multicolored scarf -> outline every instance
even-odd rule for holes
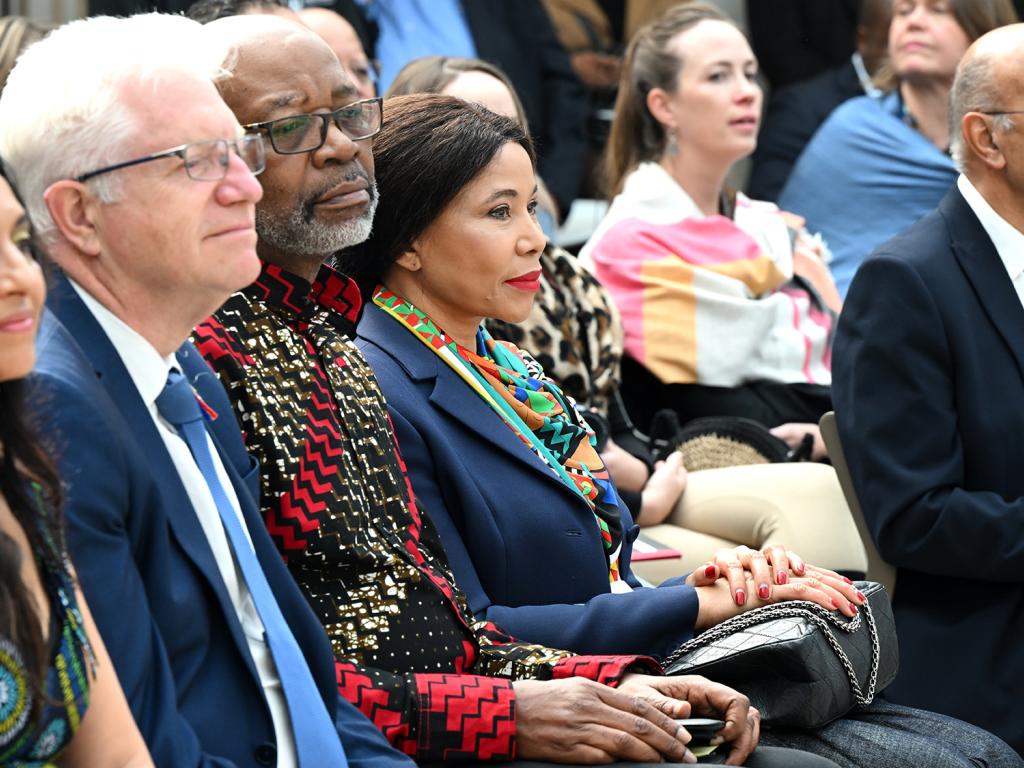
[[[478,329],[476,353],[461,346],[411,303],[379,286],[372,302],[412,333],[442,359],[495,411],[502,420],[558,478],[582,498],[593,513],[601,534],[613,591],[628,591],[629,587],[621,578],[618,563],[622,541],[622,526],[617,495],[609,474],[596,450],[595,436],[570,399],[547,377],[534,359],[511,343],[494,341],[482,326]]]

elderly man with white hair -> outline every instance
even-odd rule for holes
[[[0,98],[0,150],[14,173],[47,252],[58,268],[40,335],[34,402],[57,437],[61,473],[67,484],[69,543],[81,582],[137,722],[158,766],[281,766],[410,765],[356,709],[338,697],[331,649],[323,630],[289,575],[260,520],[252,466],[223,390],[186,339],[193,326],[259,273],[253,215],[262,191],[255,177],[265,166],[262,140],[245,134],[213,86],[226,53],[188,19],[154,14],[123,19],[101,17],[70,23],[24,53]]]
[[[962,174],[935,211],[885,245],[860,267],[846,300],[834,347],[834,397],[838,427],[861,505],[881,555],[899,569],[894,604],[901,651],[900,674],[885,693],[892,701],[934,709],[990,729],[1024,756],[1024,719],[1019,708],[1024,678],[1024,450],[1024,106],[1024,24],[999,28],[977,39],[961,60],[951,92],[950,116],[953,158]]]

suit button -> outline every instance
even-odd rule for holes
[[[265,766],[271,766],[276,764],[277,751],[275,745],[271,743],[265,743],[258,746],[255,751],[255,757],[258,764]]]

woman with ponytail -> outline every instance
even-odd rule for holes
[[[627,52],[607,152],[607,183],[613,198],[609,213],[579,255],[611,293],[621,313],[625,330],[624,397],[642,430],[656,410],[673,408],[683,422],[701,416],[741,416],[760,422],[796,447],[806,433],[816,434],[819,416],[830,409],[830,355],[833,321],[841,303],[822,256],[824,247],[804,230],[802,221],[726,187],[725,180],[732,165],[755,150],[762,96],[757,80],[757,61],[741,32],[715,9],[697,2],[676,6],[637,33]]]

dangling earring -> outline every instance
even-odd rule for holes
[[[678,152],[678,145],[674,130],[668,130],[667,134],[665,152],[668,156],[675,156]]]

